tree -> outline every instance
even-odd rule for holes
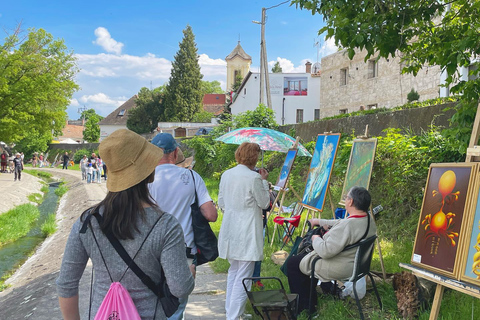
[[[127,128],[139,134],[145,133],[149,133],[156,129],[159,121],[163,120],[164,116],[164,106],[163,101],[166,86],[163,85],[152,90],[145,87],[141,88],[138,94],[138,97],[135,102],[136,104],[136,108],[130,109],[127,121]]]
[[[412,88],[410,92],[408,93],[407,98],[408,102],[410,102],[414,101],[419,100],[420,96],[417,91],[416,91]]]
[[[233,117],[233,121],[235,128],[250,127],[258,127],[276,129],[279,127],[275,120],[275,112],[263,104],[259,104],[259,105],[254,111],[248,110]]]
[[[97,114],[95,110],[92,108],[82,112],[81,116],[85,121],[83,135],[83,140],[90,142],[98,142],[100,137],[100,127],[98,123],[100,121],[104,118]]]
[[[271,70],[273,74],[274,73],[282,73],[283,71],[281,67],[279,62],[277,61]]]
[[[67,116],[66,109],[73,94],[79,88],[74,81],[74,76],[78,71],[73,53],[67,50],[63,40],[55,39],[43,29],[30,29],[27,35],[22,35],[19,25],[14,33],[6,37],[4,43],[0,44],[0,140],[9,143],[14,142],[26,148],[28,146],[36,151],[45,151],[48,143],[52,140],[52,130],[54,135],[60,135],[65,124]]]
[[[213,81],[203,81],[202,79],[202,91],[203,95],[208,94],[220,94],[224,93],[221,87],[220,82],[215,80]]]
[[[166,90],[164,102],[165,111],[164,113],[166,121],[191,121],[195,113],[201,111],[203,95],[202,88],[202,76],[198,62],[198,57],[194,34],[191,27],[188,24],[186,28],[183,32],[184,36],[177,52],[174,58],[172,65],[171,75]]]
[[[239,73],[237,73],[234,80],[234,83],[232,87],[232,91],[235,92],[239,89],[243,81],[243,78],[241,74]]]

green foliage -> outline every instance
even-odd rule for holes
[[[191,26],[187,25],[186,29],[183,32],[184,36],[177,52],[174,58],[172,65],[171,75],[166,90],[164,105],[165,110],[164,112],[166,121],[191,121],[195,113],[201,110],[203,97],[202,86],[202,76],[198,62],[198,54],[194,35]]]
[[[141,88],[138,94],[138,97],[135,102],[137,108],[129,109],[129,116],[127,120],[127,128],[139,134],[152,132],[158,127],[158,122],[163,120],[164,108],[163,99],[165,94],[166,86],[164,85],[151,90],[145,87]]]
[[[83,139],[88,142],[98,142],[100,137],[100,127],[98,123],[100,121],[104,118],[96,113],[94,109],[90,109],[83,112],[82,111],[82,116],[85,116],[86,122],[85,121],[85,126],[83,134]]]
[[[192,122],[201,123],[211,123],[211,119],[215,117],[214,113],[209,112],[205,111],[201,111],[196,113],[195,113],[192,119]]]
[[[276,129],[279,127],[275,120],[275,113],[273,110],[262,104],[261,104],[254,110],[249,110],[239,114],[235,116],[233,121],[235,128],[252,127],[258,127]]]
[[[78,88],[74,81],[75,75],[78,71],[73,53],[69,51],[62,40],[54,39],[52,35],[41,29],[30,29],[26,35],[22,35],[19,25],[14,33],[6,37],[4,42],[0,44],[0,140],[9,143],[14,142],[23,148],[22,152],[45,151],[47,145],[52,139],[52,129],[55,135],[60,135],[67,116],[66,109],[73,94]]]
[[[234,82],[234,84],[232,86],[232,91],[235,92],[239,89],[243,81],[243,76],[238,72],[235,77]]]
[[[454,107],[457,111],[451,118],[449,121],[450,122],[450,126],[442,131],[442,135],[446,137],[449,141],[449,145],[456,146],[456,151],[465,156],[469,142],[477,109],[477,101],[462,101]],[[474,143],[478,145],[478,140]]]
[[[47,237],[55,233],[56,229],[57,231],[56,217],[55,213],[50,213],[52,214],[49,214],[46,220],[41,226],[41,231],[44,237]]]
[[[480,21],[477,17],[480,10],[480,0],[460,0],[448,2],[440,0],[425,1],[421,0],[377,1],[348,0],[330,1],[306,0],[293,0],[292,4],[320,15],[324,18],[325,26],[319,30],[320,35],[325,33],[326,39],[333,38],[337,46],[345,48],[351,60],[355,54],[357,49],[366,50],[365,62],[373,56],[385,58],[400,56],[405,65],[403,72],[416,74],[425,66],[437,65],[446,72],[446,86],[450,87],[450,93],[461,94],[460,99],[468,103],[480,99],[479,61],[475,59],[480,53],[480,38],[478,34],[480,27]],[[469,67],[468,80],[463,80],[461,67]]]
[[[203,95],[208,94],[222,94],[223,92],[220,82],[216,80],[212,81],[208,81],[202,80],[201,83],[202,93]]]
[[[417,91],[416,91],[412,88],[410,92],[407,95],[407,101],[410,103],[417,100],[418,101],[420,97],[420,96]]]
[[[23,204],[12,209],[0,215],[0,247],[6,244],[14,241],[24,236],[29,232],[31,227],[35,220],[39,217],[39,213],[38,209],[35,205],[29,204]]]
[[[98,154],[98,149],[90,149],[85,148],[77,150],[73,156],[73,160],[76,164],[80,162],[80,161],[83,157],[85,154],[89,159],[92,153],[94,153]]]
[[[45,194],[48,193],[49,189],[48,185],[44,184],[41,188],[41,190],[40,188],[41,192]]]
[[[59,198],[63,196],[69,189],[68,189],[67,185],[66,185],[63,183],[61,183],[59,187],[56,190],[55,188],[55,193]]]
[[[39,170],[29,170],[25,169],[24,172],[39,178],[43,178],[48,179],[52,177],[52,174],[48,172]]]
[[[274,65],[271,70],[273,74],[274,73],[282,73],[283,71],[281,67],[279,62],[277,61]]]
[[[39,204],[43,202],[43,195],[39,193],[32,193],[34,194],[29,194],[27,197],[29,201]]]

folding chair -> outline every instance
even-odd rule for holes
[[[297,216],[290,217],[286,217],[276,216],[273,221],[277,224],[282,226],[284,230],[283,242],[282,247],[281,246],[280,251],[290,240],[293,244],[293,233],[300,223],[301,215],[297,215]]]
[[[358,310],[360,314],[360,318],[363,320],[364,318],[361,305],[358,296],[356,288],[356,282],[366,275],[368,275],[370,279],[379,304],[381,310],[383,308],[382,303],[374,280],[370,270],[371,262],[373,254],[374,245],[377,235],[375,235],[368,238],[360,240],[358,243],[347,246],[342,250],[345,251],[358,247],[358,249],[355,256],[353,272],[351,277],[347,279],[335,279],[334,291],[337,287],[337,280],[353,282],[353,290]],[[312,261],[311,277],[310,298],[315,291],[315,287],[317,280],[315,277],[315,266],[317,262],[322,257],[318,257]],[[312,315],[313,309],[311,305],[309,306],[310,316]]]
[[[248,298],[253,308],[255,313],[263,319],[271,320],[272,319],[293,320],[297,319],[298,298],[298,294],[286,294],[283,284],[279,278],[273,277],[251,277],[249,278],[244,278],[242,282]],[[265,283],[265,280],[276,280],[280,285],[280,289],[256,291],[251,291],[247,288],[246,281],[261,281]]]

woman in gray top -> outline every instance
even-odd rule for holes
[[[111,231],[138,265],[155,283],[159,283],[162,267],[171,293],[177,297],[185,297],[193,291],[194,281],[186,260],[183,233],[180,225],[174,217],[167,213],[163,214],[150,197],[147,185],[153,181],[155,168],[164,153],[161,149],[149,143],[145,139],[129,130],[123,129],[114,132],[100,144],[99,151],[102,157],[111,169],[107,185],[108,193],[105,199],[91,209],[98,209],[104,220],[101,225],[93,218],[85,233],[80,233],[83,222],[90,209],[83,213],[73,226],[67,243],[57,284],[60,306],[64,319],[80,319],[78,300],[78,290],[79,282],[89,258],[92,260],[94,273],[93,294],[91,298],[91,317],[93,318],[113,281],[118,281],[127,289],[142,319],[167,319],[157,297],[126,265],[103,233]],[[92,232],[93,231],[99,245],[95,242]]]

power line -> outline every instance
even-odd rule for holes
[[[265,9],[267,10],[271,9],[277,7],[278,7],[284,4],[291,2],[291,0],[286,0],[288,1],[285,1],[276,5],[272,6],[268,8]]]

